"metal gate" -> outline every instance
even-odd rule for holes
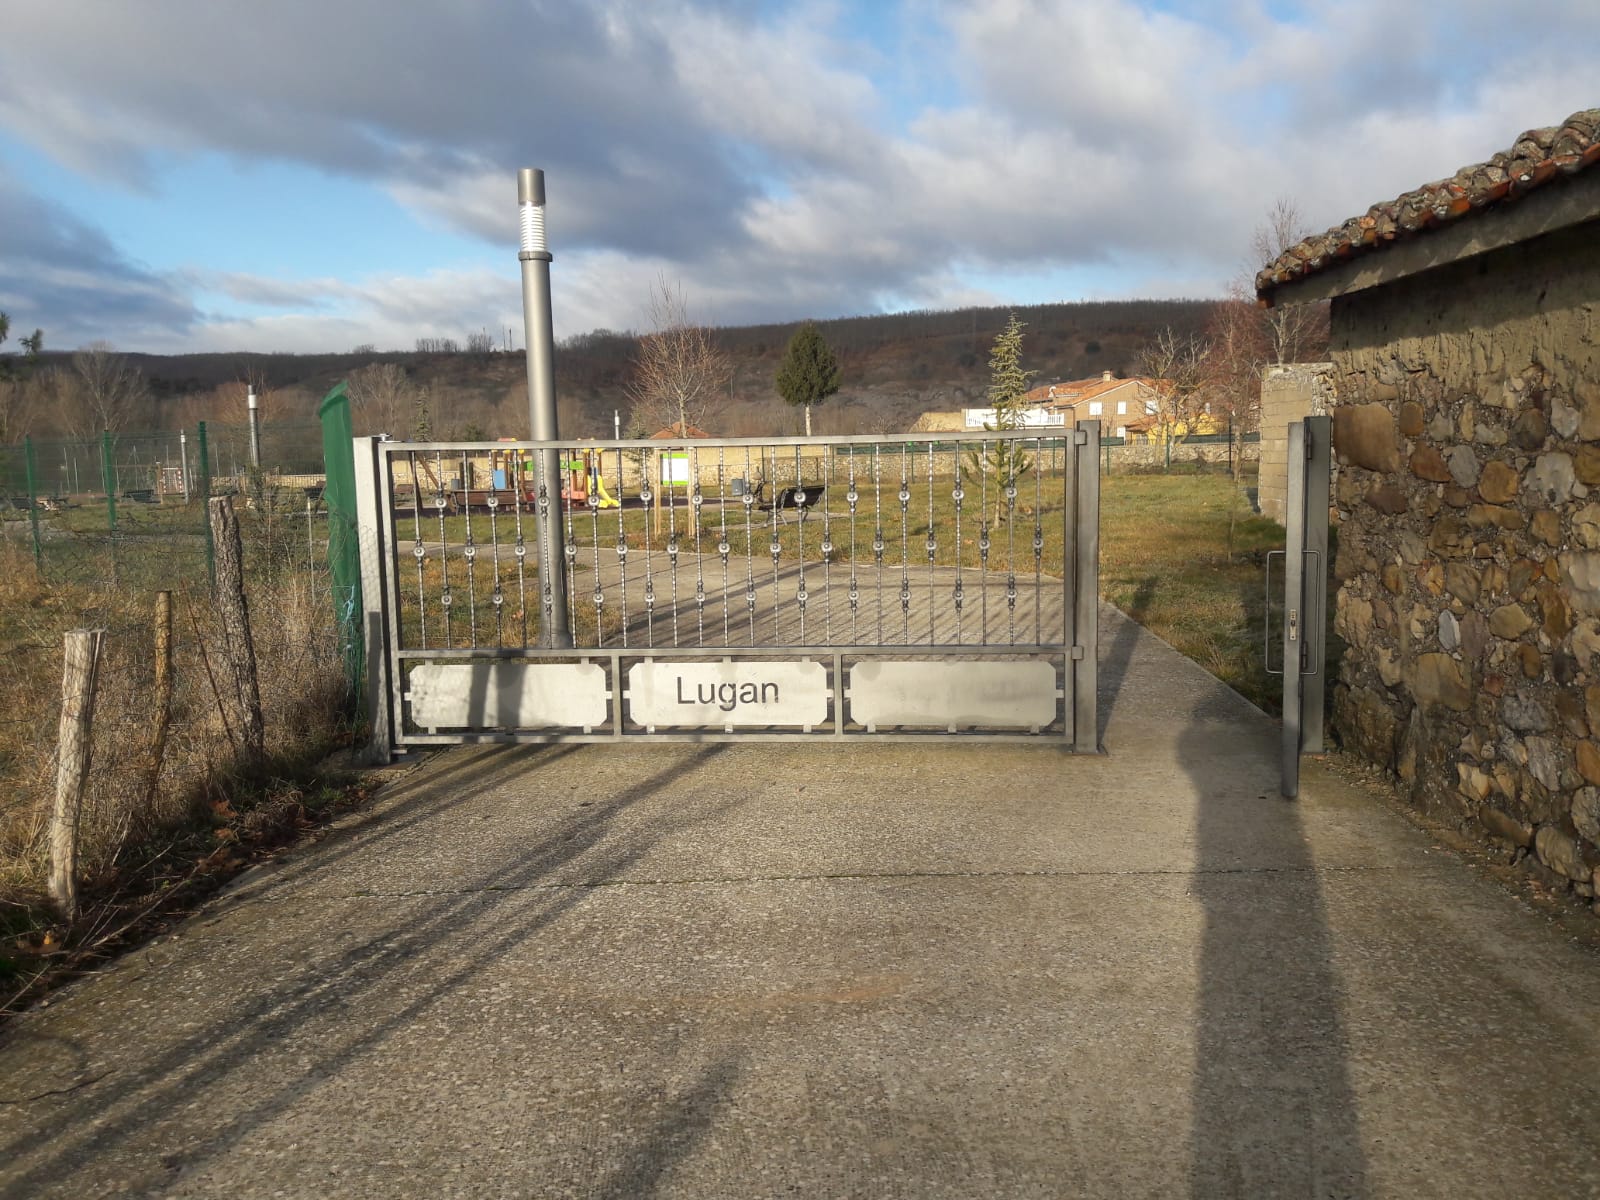
[[[355,439],[370,717],[379,752],[437,743],[946,737],[1028,740],[1096,751],[1099,423],[1066,429],[900,436],[434,444]]]
[[[1281,793],[1289,799],[1298,796],[1300,755],[1323,750],[1325,645],[1331,452],[1331,419],[1316,415],[1288,425],[1287,476],[1285,513],[1286,549],[1268,554],[1267,588],[1268,592],[1267,659],[1269,672],[1280,674],[1271,667],[1271,559],[1277,555],[1283,559],[1281,642],[1283,687],[1281,746]]]

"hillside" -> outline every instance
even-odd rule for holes
[[[203,419],[223,428],[243,421],[242,381],[251,381],[264,396],[263,412],[269,438],[289,458],[302,442],[316,443],[314,417],[318,400],[339,380],[375,363],[396,363],[404,369],[408,386],[426,391],[434,436],[445,439],[523,435],[527,427],[524,357],[521,353],[366,352],[316,355],[264,354],[126,355],[147,385],[149,396],[127,429],[173,431]],[[818,433],[888,432],[906,429],[923,411],[979,404],[986,384],[988,347],[1011,310],[999,307],[844,318],[819,323],[843,366],[844,387],[814,414]],[[1109,369],[1121,374],[1131,371],[1142,346],[1164,325],[1184,333],[1203,327],[1210,302],[1178,300],[1050,304],[1016,309],[1026,323],[1025,362],[1042,382],[1081,377]],[[562,433],[582,437],[609,435],[615,410],[627,427],[629,401],[625,391],[636,344],[634,335],[600,330],[565,340],[557,349],[556,368]],[[715,432],[735,436],[798,432],[800,415],[779,401],[772,381],[795,323],[717,329],[716,338],[735,363],[727,400],[712,422]],[[47,405],[28,422],[36,436],[58,433]],[[45,356],[66,368],[70,354]]]

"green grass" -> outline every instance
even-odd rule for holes
[[[1281,681],[1266,673],[1262,650],[1265,614],[1264,567],[1266,551],[1283,549],[1285,532],[1276,523],[1251,513],[1239,483],[1221,474],[1113,476],[1102,480],[1101,583],[1105,598],[1263,709],[1274,713],[1280,710]]]

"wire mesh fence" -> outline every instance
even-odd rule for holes
[[[236,496],[252,573],[296,571],[326,586],[327,522],[318,427],[283,424],[262,434],[260,459],[272,467],[252,467],[247,426],[208,427],[203,421],[193,429],[164,433],[106,433],[95,439],[27,439],[20,445],[0,447],[0,528],[7,539],[26,546],[42,576],[56,582],[106,585],[142,590],[210,582],[214,559],[206,503],[214,496]]]

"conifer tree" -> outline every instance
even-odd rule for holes
[[[993,341],[990,357],[990,382],[987,395],[995,417],[983,427],[990,432],[1023,429],[1028,385],[1036,373],[1021,366],[1024,324],[1011,312],[1005,327]],[[1018,442],[995,442],[982,453],[974,451],[969,461],[968,475],[973,478],[990,477],[994,498],[993,521],[996,525],[1009,514],[1006,492],[1015,489],[1018,480],[1033,465]]]
[[[811,407],[838,391],[841,383],[841,371],[833,352],[828,346],[815,322],[807,321],[797,331],[790,341],[776,377],[777,388],[785,400],[792,405],[803,406],[805,411],[805,434],[811,436]]]

